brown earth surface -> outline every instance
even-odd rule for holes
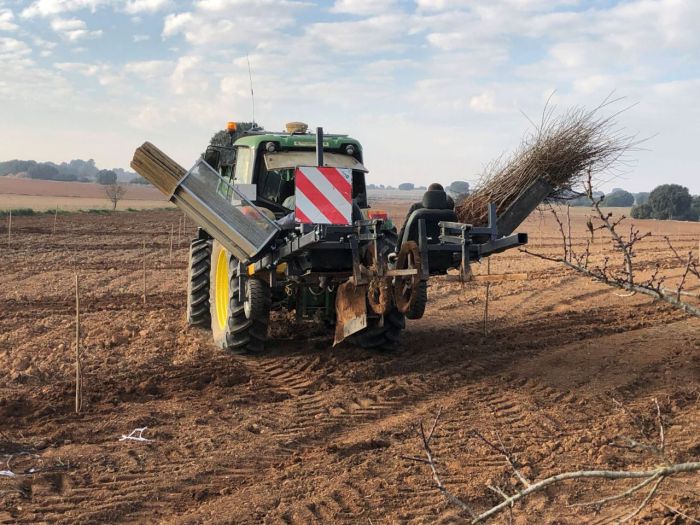
[[[528,280],[492,284],[487,337],[484,333],[485,286],[432,279],[427,316],[408,322],[400,348],[393,354],[374,354],[345,343],[333,349],[331,335],[309,323],[276,330],[266,354],[258,357],[235,357],[214,348],[206,332],[185,327],[186,246],[185,237],[170,262],[168,237],[182,215],[175,211],[100,214],[60,215],[55,237],[52,216],[15,218],[11,244],[0,253],[0,468],[17,476],[0,476],[0,523],[233,523],[328,524],[461,523],[465,521],[434,487],[428,467],[401,457],[423,454],[416,432],[419,421],[427,422],[442,408],[433,446],[445,486],[476,508],[485,510],[500,500],[486,485],[512,490],[517,483],[503,457],[473,435],[475,429],[496,441],[496,431],[532,480],[567,470],[653,468],[660,460],[652,455],[609,445],[624,436],[647,443],[657,443],[654,397],[661,406],[670,461],[697,461],[700,456],[700,321],[642,295],[630,296],[515,250],[492,257],[491,273],[528,272]],[[623,491],[630,482],[569,482],[539,493],[513,509],[513,523],[612,523],[633,510],[641,500],[617,501],[601,510],[570,505]],[[671,288],[683,270],[664,244],[663,235],[670,235],[682,254],[698,247],[700,224],[639,221],[641,229],[655,232],[639,247],[636,263],[647,276],[659,262]],[[700,516],[700,475],[684,475],[663,482],[655,499],[631,523],[692,523],[668,510],[662,502],[694,517]],[[74,414],[74,270],[80,274],[85,407],[80,415]],[[534,213],[520,229],[530,233],[532,251],[556,254],[562,245],[551,215]],[[572,216],[577,245],[584,240],[585,217],[579,209]],[[147,241],[147,303],[142,303],[143,241]],[[120,441],[120,437],[141,426],[150,442]],[[593,243],[594,260],[609,252],[607,242]],[[390,209],[398,218],[406,203]],[[507,514],[493,520],[508,524]]]
[[[0,210],[15,210],[25,208],[30,208],[37,212],[46,211],[72,211],[102,209],[107,210],[113,210],[113,203],[106,197],[105,186],[94,183],[85,183],[21,179],[9,177],[0,177]],[[117,210],[141,209],[160,209],[174,206],[154,187],[136,184],[122,184],[126,191],[125,196],[117,203]]]
[[[0,177],[0,194],[9,195],[21,195],[53,197],[105,198],[105,186],[97,183],[89,183],[27,179],[23,179],[8,177]],[[128,198],[132,200],[160,200],[167,203],[166,197],[161,194],[159,190],[149,185],[133,184],[122,184],[127,190]]]

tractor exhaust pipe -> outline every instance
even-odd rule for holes
[[[322,127],[317,127],[316,134],[316,146],[317,166],[321,167],[324,166],[324,154],[323,149],[324,135]]]

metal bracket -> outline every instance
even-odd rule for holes
[[[418,224],[418,239],[419,241],[418,246],[421,259],[421,280],[427,280],[429,277],[429,266],[428,255],[427,236],[425,219],[419,219]]]
[[[353,274],[354,285],[357,286],[362,283],[363,279],[362,274],[362,270],[360,261],[359,248],[357,237],[354,235],[350,235],[349,240],[351,247],[352,252]]]
[[[493,203],[488,203],[488,223],[487,227],[473,227],[470,232],[474,235],[488,235],[491,240],[496,240],[498,237],[497,214],[496,205]]]

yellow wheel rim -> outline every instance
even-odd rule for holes
[[[216,313],[219,329],[225,329],[228,320],[229,304],[229,287],[228,254],[225,249],[219,252],[216,268],[215,291]]]

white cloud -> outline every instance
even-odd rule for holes
[[[116,3],[116,0],[36,0],[21,12],[22,18],[43,17],[47,17],[70,12],[86,9],[94,12],[100,7]]]
[[[72,42],[76,42],[80,40],[97,38],[102,35],[102,30],[96,30],[92,31],[87,29],[87,24],[82,20],[74,18],[72,19],[56,18],[51,21],[51,28],[64,39]]]
[[[682,183],[693,183],[692,160],[683,151],[692,151],[694,138],[700,135],[697,101],[700,97],[700,2],[696,0],[340,0],[329,2],[271,0],[26,0],[19,20],[8,7],[22,4],[0,0],[0,30],[22,38],[0,41],[0,100],[28,100],[21,114],[41,113],[41,109],[70,107],[78,99],[85,116],[84,129],[90,129],[90,119],[129,112],[118,140],[130,148],[134,136],[146,132],[186,164],[201,152],[201,146],[226,119],[250,118],[251,106],[246,53],[252,64],[258,121],[277,129],[284,121],[299,119],[356,135],[363,141],[372,177],[387,177],[382,182],[422,181],[427,172],[474,174],[492,158],[516,144],[528,124],[520,112],[536,116],[553,88],[560,109],[572,105],[595,105],[613,90],[640,104],[622,117],[627,128],[644,136],[659,134],[645,163],[658,167],[643,169],[628,189],[644,190],[671,154]],[[119,30],[119,53],[100,56],[102,46],[89,47],[89,39],[102,35],[106,38]],[[426,133],[448,153],[437,160],[425,148]],[[115,14],[128,23],[122,26],[91,17],[92,12]],[[50,54],[55,65],[44,70],[33,61]],[[19,155],[0,142],[0,158]],[[63,132],[75,125],[67,109]],[[146,45],[137,45],[160,31],[163,41],[155,37]],[[167,133],[153,122],[174,124]],[[49,43],[45,28],[59,36]],[[116,150],[113,159],[102,164],[119,164]],[[14,124],[20,129],[25,122],[19,117]],[[34,18],[25,29],[23,18]]]
[[[14,16],[12,10],[4,8],[0,8],[0,31],[15,31],[20,27],[15,23],[13,22]]]
[[[172,0],[127,0],[124,10],[129,14],[148,13],[154,13],[166,9],[171,8],[173,4]]]
[[[288,0],[259,0],[252,2],[245,0],[199,0],[194,2],[194,10],[166,15],[162,36],[168,38],[182,34],[187,42],[197,46],[219,46],[238,43],[245,43],[253,47],[271,38],[279,38],[281,30],[293,27],[299,10],[311,6],[307,3]]]
[[[24,42],[14,38],[4,37],[0,37],[0,64],[10,61],[14,59],[18,59],[31,54],[31,48]]]
[[[367,15],[385,13],[396,8],[397,0],[337,0],[331,9],[331,12],[338,13],[344,13],[356,15]]]
[[[149,61],[145,61],[131,62],[124,65],[124,72],[146,79],[157,78],[165,76],[173,71],[174,64],[170,61],[154,60]]]
[[[36,36],[31,39],[33,43],[39,51],[40,57],[47,57],[53,54],[54,50],[57,46],[57,43],[49,41]]]
[[[471,97],[469,104],[471,108],[478,112],[485,113],[493,113],[499,111],[496,102],[495,97],[493,92],[487,91],[479,95]]]
[[[96,76],[102,69],[102,67],[95,64],[75,62],[62,62],[54,64],[54,67],[59,70],[65,72],[78,73],[85,76],[92,77]]]
[[[193,15],[189,11],[184,13],[174,14],[168,14],[165,19],[162,35],[165,38],[174,36],[183,31],[193,20]]]
[[[179,58],[170,78],[170,83],[175,94],[181,95],[190,93],[199,94],[206,92],[208,88],[207,78],[204,72],[199,66],[203,65],[203,61],[202,57],[194,55],[187,55]]]
[[[373,54],[400,51],[406,48],[406,44],[403,39],[411,25],[411,21],[409,17],[399,14],[390,14],[370,17],[355,21],[343,22],[316,23],[309,26],[306,31],[306,36],[310,41],[324,44],[334,51],[342,53],[357,54]]]
[[[582,2],[579,0],[417,0],[416,3],[419,10],[432,11],[437,11],[463,9],[479,9],[485,7],[494,7],[498,9],[516,10],[523,11],[533,11],[545,9],[552,9],[563,6],[576,6]]]

